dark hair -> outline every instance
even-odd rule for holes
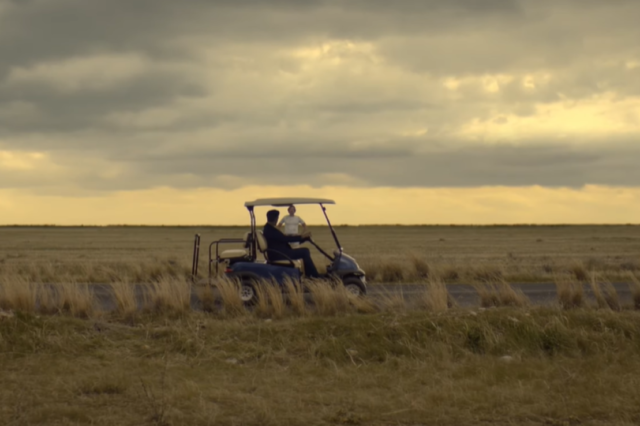
[[[267,221],[270,222],[274,222],[278,220],[280,212],[277,210],[271,210],[267,212]]]

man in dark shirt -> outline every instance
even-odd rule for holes
[[[279,215],[279,210],[270,210],[267,214],[267,222],[263,229],[263,235],[266,239],[268,251],[266,256],[271,260],[287,260],[287,258],[294,260],[302,259],[304,266],[304,271],[306,276],[312,278],[316,278],[320,277],[311,257],[309,248],[300,248],[292,249],[289,244],[293,242],[303,242],[310,238],[310,232],[305,232],[301,235],[289,236],[281,232],[277,227]]]

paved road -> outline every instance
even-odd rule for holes
[[[407,304],[415,303],[425,290],[425,286],[418,284],[369,284],[368,289],[368,296],[374,299],[379,299],[387,295],[401,295]],[[521,290],[528,298],[533,305],[553,305],[557,302],[556,286],[552,283],[513,283],[512,288]],[[447,286],[448,292],[458,305],[462,307],[470,307],[479,306],[480,302],[479,297],[473,286],[461,284],[452,284]],[[90,287],[100,301],[103,308],[109,310],[115,307],[109,286],[102,284],[95,284]],[[613,283],[621,304],[632,304],[631,286],[625,283]],[[140,304],[142,304],[144,291],[147,285],[138,284],[135,289]],[[191,296],[191,305],[196,309],[201,305],[196,290],[194,289]],[[590,285],[584,285],[584,293],[587,299],[593,301],[593,293]],[[213,290],[214,296],[217,291]]]
[[[512,288],[521,290],[527,297],[533,305],[553,305],[557,300],[556,284],[552,283],[512,283]],[[479,297],[474,287],[470,285],[460,284],[452,284],[447,286],[448,292],[457,303],[461,306],[478,306],[480,302]],[[401,292],[407,301],[415,300],[424,290],[424,286],[418,285],[384,285],[370,286],[369,293],[373,296],[390,291]],[[612,283],[622,304],[628,304],[632,303],[632,298],[631,287],[626,283]],[[583,286],[585,297],[591,301],[595,300],[591,286],[585,284]]]

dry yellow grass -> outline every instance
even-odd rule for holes
[[[637,267],[636,227],[423,227],[339,228],[345,249],[370,269],[369,280],[395,275],[397,280],[423,282],[426,291],[418,306],[408,305],[396,291],[378,299],[349,297],[342,287],[319,282],[312,286],[313,307],[305,305],[305,296],[289,284],[286,297],[265,290],[265,306],[247,310],[239,296],[237,283],[222,279],[215,282],[218,299],[207,286],[196,289],[205,313],[194,312],[190,306],[189,260],[192,229],[169,228],[97,229],[2,229],[0,241],[0,308],[13,311],[0,317],[0,424],[38,425],[43,424],[183,424],[194,425],[227,424],[356,424],[633,424],[640,421],[638,406],[640,312],[622,309],[610,281],[620,276],[631,285],[636,308],[640,308],[640,283],[633,273]],[[505,283],[520,278],[547,280],[555,279],[561,311],[556,308],[516,308],[528,304]],[[483,311],[452,309],[444,281],[480,281],[496,308]],[[596,272],[604,309],[588,309],[575,265],[579,262],[587,275]],[[85,281],[110,282],[116,312],[110,314],[99,311]],[[137,298],[129,282],[148,281],[146,310],[131,314]],[[210,229],[209,237],[241,235],[241,229]]]
[[[61,312],[62,308],[59,296],[60,292],[57,288],[57,285],[53,286],[50,286],[42,284],[35,285],[37,296],[37,311],[42,314],[56,314]]]
[[[574,275],[575,279],[581,282],[586,282],[588,279],[588,272],[584,264],[580,261],[573,261],[571,265],[569,271]]]
[[[399,290],[387,290],[385,289],[376,297],[375,304],[378,308],[380,310],[384,312],[401,312],[405,310],[407,306],[401,289]]]
[[[271,315],[276,319],[282,319],[285,315],[285,302],[283,293],[282,288],[279,284],[275,284],[270,286],[265,286],[266,291],[268,298],[271,311]]]
[[[431,269],[429,265],[425,259],[420,257],[414,253],[409,255],[409,259],[413,266],[413,270],[412,272],[413,276],[420,280],[424,280],[428,279],[430,275]]]
[[[610,308],[603,294],[597,279],[597,274],[592,272],[590,279],[590,284],[595,300],[597,308],[601,309]]]
[[[18,310],[26,312],[32,312],[35,310],[37,297],[37,288],[31,283],[23,277],[19,276],[2,276],[0,279],[0,308],[7,310]]]
[[[104,290],[94,293],[90,285],[71,282],[51,285],[31,284],[19,280],[11,282],[20,284],[3,285],[0,289],[0,309],[45,314],[68,314],[75,317],[88,318],[114,314],[117,318],[137,321],[140,315],[151,313],[158,316],[188,315],[193,309],[211,313],[220,319],[254,315],[263,318],[282,319],[288,317],[303,317],[308,315],[331,316],[359,313],[369,314],[387,312],[396,314],[418,310],[433,312],[444,312],[456,305],[444,282],[434,273],[423,286],[423,291],[416,297],[408,300],[403,296],[401,288],[379,289],[375,296],[362,298],[351,295],[339,284],[318,280],[307,283],[310,292],[307,296],[301,288],[288,281],[284,287],[268,282],[257,283],[258,303],[250,310],[240,299],[238,282],[222,278],[214,284],[218,295],[207,286],[195,287],[196,300],[191,300],[192,284],[183,280],[165,279],[151,284],[138,286],[142,297],[142,307],[138,309],[138,298],[132,284],[124,282],[116,283],[109,286],[106,296],[113,298],[111,303],[96,299],[100,293],[105,296]],[[485,308],[512,307],[516,308],[530,307],[530,302],[523,292],[504,281],[490,283],[474,283],[475,288],[480,298],[480,306]],[[589,308],[581,283],[570,277],[563,277],[556,280],[559,305],[564,309]],[[623,308],[614,286],[606,280],[599,282],[594,275],[591,282],[597,308],[622,312]],[[632,298],[637,309],[640,290],[640,284],[637,278],[632,287]],[[306,297],[311,299],[312,305],[307,305]]]
[[[503,268],[497,266],[491,265],[481,265],[471,270],[471,275],[472,281],[482,282],[486,283],[490,283],[502,280],[504,276]]]
[[[190,303],[191,293],[191,283],[184,279],[179,279],[171,277],[161,277],[158,281],[151,283],[146,286],[147,290],[145,294],[145,309],[157,313],[169,312],[178,314],[186,312],[191,309]]]
[[[284,281],[285,290],[286,292],[289,305],[294,315],[301,316],[305,315],[306,311],[306,305],[304,292],[302,288],[287,277]]]
[[[520,289],[515,289],[507,282],[503,280],[500,280],[496,282],[490,282],[476,283],[474,286],[480,298],[481,307],[499,307],[503,306],[512,307],[525,307],[529,305],[529,301],[525,294]]]
[[[357,313],[400,313],[417,310],[425,310],[431,312],[443,312],[456,306],[443,281],[434,274],[424,285],[424,291],[414,299],[406,300],[400,288],[383,290],[374,297],[357,298],[347,293],[343,286],[323,281],[316,281],[309,284],[309,296],[291,282],[285,284],[284,288],[273,284],[259,283],[256,287],[258,294],[258,302],[254,309],[248,309],[240,298],[238,284],[232,280],[222,279],[215,283],[218,299],[209,286],[195,287],[194,309],[212,313],[219,318],[230,318],[254,314],[262,318],[282,319],[288,317],[303,317],[309,315],[332,316]],[[47,314],[67,314],[81,318],[99,317],[113,313],[117,318],[136,320],[145,312],[160,316],[177,314],[185,315],[191,312],[191,283],[167,279],[152,284],[139,286],[143,297],[142,310],[137,309],[138,301],[133,285],[125,282],[111,284],[109,293],[112,298],[113,311],[104,311],[89,285],[74,283],[47,285],[32,284],[0,287],[0,309]],[[514,289],[506,280],[495,283],[476,283],[475,288],[480,297],[480,307],[530,307],[529,299],[518,289]],[[589,307],[581,284],[574,279],[564,277],[556,281],[559,305],[564,309],[583,308]],[[618,311],[622,311],[623,307],[612,284],[606,280],[598,283],[594,277],[591,282],[597,308]],[[631,295],[636,309],[639,291],[635,290]],[[311,299],[312,305],[306,305],[306,296]],[[635,285],[640,289],[637,279]]]
[[[621,310],[621,306],[618,295],[611,282],[606,280],[598,281],[599,276],[595,273],[591,273],[590,284],[596,302],[596,306],[600,309],[611,309],[615,311]]]
[[[68,313],[75,317],[86,318],[93,316],[95,309],[96,301],[87,284],[79,284],[69,281],[51,286],[47,285],[31,283],[23,277],[12,277],[4,276],[0,281],[0,308],[7,310],[14,310],[24,312],[36,312],[47,314]]]
[[[448,310],[450,303],[450,298],[446,286],[442,280],[436,277],[431,277],[426,283],[424,292],[420,301],[423,306],[429,311],[434,312],[442,312]]]
[[[504,308],[482,312],[408,312],[402,315],[343,315],[335,317],[312,316],[267,322],[257,318],[219,320],[209,315],[192,314],[174,319],[143,317],[136,327],[116,323],[75,320],[64,316],[42,317],[20,314],[0,321],[0,402],[0,425],[78,424],[107,425],[125,424],[176,425],[332,425],[437,424],[442,425],[521,424],[530,425],[581,424],[635,424],[639,419],[638,408],[640,314],[634,311],[533,309],[526,311]]]
[[[349,301],[354,310],[355,313],[364,314],[372,314],[378,312],[378,307],[372,299],[368,298],[350,297]]]
[[[240,286],[238,282],[234,280],[222,279],[218,279],[215,284],[215,286],[219,293],[221,298],[223,309],[223,313],[228,316],[234,317],[239,316],[246,315],[247,311],[243,302],[240,296]]]
[[[216,299],[214,295],[213,290],[208,284],[203,286],[198,286],[195,288],[197,297],[200,303],[201,309],[205,312],[211,313],[216,311]]]
[[[617,311],[621,311],[621,306],[618,295],[616,291],[611,282],[606,280],[603,282],[604,290],[604,297],[610,309]]]
[[[157,316],[184,315],[192,311],[191,302],[191,284],[183,280],[165,278],[157,282],[138,286],[142,302],[140,307],[134,285],[126,282],[113,283],[106,288],[107,296],[112,298],[112,303],[99,300],[100,289],[92,291],[90,285],[70,282],[50,285],[32,284],[18,280],[10,281],[12,285],[0,287],[0,309],[47,314],[68,314],[75,317],[86,318],[114,315],[119,319],[135,321],[142,315],[150,313]],[[264,281],[255,283],[257,303],[250,307],[241,300],[239,282],[227,279],[220,279],[215,282],[218,300],[209,286],[196,287],[194,293],[198,299],[193,308],[214,314],[218,317],[229,318],[253,314],[262,318],[282,319],[289,316],[302,317],[312,314],[323,316],[333,316],[353,313],[400,312],[407,308],[402,294],[396,291],[388,291],[376,299],[356,297],[348,293],[340,283],[318,280],[307,281],[312,306],[306,304],[306,295],[300,286],[288,280],[283,288],[274,282]],[[442,286],[439,290],[447,297],[446,289]]]
[[[509,283],[504,280],[498,282],[497,286],[500,298],[501,306],[520,307],[524,307],[529,306],[530,302],[526,295],[519,289],[514,289]]]
[[[120,314],[126,317],[132,317],[138,312],[138,305],[134,287],[131,283],[124,281],[115,282],[110,285],[112,293],[116,306],[116,311]]]
[[[315,308],[315,313],[322,316],[333,316],[351,312],[351,307],[350,298],[343,286],[339,285],[335,286],[328,282],[320,280],[315,280],[308,284],[309,291],[311,295]]]
[[[255,305],[255,312],[258,316],[263,317],[269,317],[271,314],[270,304],[269,297],[266,290],[266,286],[258,286],[256,289],[257,302]]]
[[[498,292],[493,284],[485,283],[474,283],[473,286],[479,296],[480,302],[481,307],[489,307],[500,306]]]
[[[619,419],[594,402],[589,381],[620,390],[611,377],[629,377],[640,357],[637,353],[640,318],[631,311],[573,309],[564,313],[548,308],[517,309],[504,307],[480,312],[450,309],[445,284],[432,274],[427,283],[423,303],[416,308],[406,305],[397,292],[390,292],[374,305],[370,300],[350,297],[343,288],[319,281],[311,284],[316,309],[306,310],[303,299],[286,305],[280,288],[267,285],[252,315],[239,300],[237,284],[226,279],[216,283],[223,305],[222,316],[197,314],[188,307],[187,282],[168,279],[146,286],[153,315],[137,314],[135,327],[129,327],[124,313],[131,309],[136,296],[130,287],[112,291],[117,309],[112,315],[97,312],[85,285],[30,286],[35,297],[2,288],[2,304],[16,310],[16,315],[0,320],[0,361],[8,373],[0,378],[0,395],[10,408],[22,402],[24,410],[0,410],[0,422],[6,419],[27,425],[71,415],[48,398],[50,379],[65,371],[74,418],[81,423],[89,420],[95,424],[120,424],[124,415],[128,421],[175,424],[206,424],[213,412],[218,423],[262,424],[266,416],[276,423],[315,421],[306,415],[321,401],[335,403],[353,391],[360,395],[359,404],[318,417],[319,424],[352,421],[368,424],[383,415],[395,423],[425,421],[425,411],[409,409],[408,395],[443,393],[453,402],[466,401],[443,417],[428,417],[438,424],[472,423],[479,411],[487,409],[483,419],[497,423],[509,421],[529,422],[541,417],[563,421],[570,411],[572,418],[610,420]],[[248,398],[246,390],[260,382],[266,389],[259,399],[248,399],[242,404],[270,404],[313,385],[313,391],[284,408],[262,410],[256,418],[242,410],[211,410],[190,404],[212,381],[214,374],[219,392],[209,396],[231,402]],[[555,379],[583,402],[577,406],[556,406],[534,384]],[[507,283],[492,283],[498,306],[525,306]],[[490,396],[505,401],[527,388],[527,395],[498,410],[485,407],[491,399],[469,402],[496,387],[506,392]],[[38,318],[22,312],[40,313],[37,304],[41,294],[57,294],[58,316]],[[21,382],[35,399],[22,401],[10,391]],[[576,301],[576,288],[569,286],[566,307],[578,308],[585,303]],[[630,383],[625,402],[613,412],[622,415],[634,401]],[[469,372],[482,371],[495,376],[510,370],[514,377],[498,380]],[[74,364],[47,363],[46,359],[66,359],[59,354],[73,354]],[[97,400],[117,409],[93,411]],[[70,317],[92,317],[99,321],[73,322]],[[94,354],[99,353],[104,364],[96,371]],[[614,298],[608,299],[605,281],[604,300],[615,310]],[[32,363],[27,348],[37,348]],[[518,411],[523,401],[529,401],[526,410]],[[191,371],[178,367],[190,364]],[[269,325],[261,319],[274,318]],[[423,381],[412,381],[420,374]],[[131,371],[141,376],[132,378]]]
[[[266,281],[256,287],[257,297],[258,299],[255,308],[255,313],[261,317],[280,319],[285,316],[285,302],[282,287],[279,286],[277,282],[272,282]]]
[[[625,280],[629,272],[640,272],[640,247],[635,243],[640,237],[640,226],[490,226],[486,227],[458,226],[364,226],[360,227],[339,227],[337,231],[344,249],[356,258],[368,274],[369,281],[416,282],[424,281],[430,270],[439,269],[445,282],[469,282],[474,280],[541,281],[551,282],[557,275],[571,276],[586,283],[592,270],[611,281]],[[204,247],[211,241],[223,237],[242,237],[248,228],[238,227],[192,227],[20,228],[0,227],[0,275],[20,275],[32,282],[56,282],[66,275],[78,282],[94,282],[105,283],[126,280],[133,282],[152,282],[167,276],[183,278],[190,274],[193,234],[201,233]],[[312,227],[315,240],[327,249],[332,247],[331,237],[326,228]],[[202,250],[199,270],[205,274],[207,267],[206,250]],[[314,260],[322,270],[326,263],[320,254],[314,252]]]
[[[581,308],[585,306],[584,290],[582,284],[571,277],[556,277],[555,283],[557,291],[558,301],[561,307],[565,309]]]
[[[380,281],[387,283],[395,283],[404,281],[405,276],[405,270],[403,267],[403,265],[397,262],[387,261],[380,259],[378,264],[380,268],[379,277]]]
[[[630,280],[630,285],[632,296],[633,303],[635,308],[640,310],[640,279],[633,273],[629,273],[628,276]]]
[[[80,284],[68,281],[58,284],[56,287],[59,307],[62,312],[69,312],[72,316],[82,318],[89,318],[93,315],[95,308],[95,299],[89,288],[88,284]]]

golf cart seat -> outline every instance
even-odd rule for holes
[[[242,258],[248,255],[247,250],[245,249],[228,249],[219,254],[219,258],[222,260],[241,258]]]
[[[268,264],[283,266],[292,266],[292,262],[294,267],[302,272],[303,270],[303,264],[302,260],[277,260],[273,261],[269,259],[269,251],[266,240],[262,232],[263,231],[256,231],[257,240],[257,244],[259,249],[264,256]]]

